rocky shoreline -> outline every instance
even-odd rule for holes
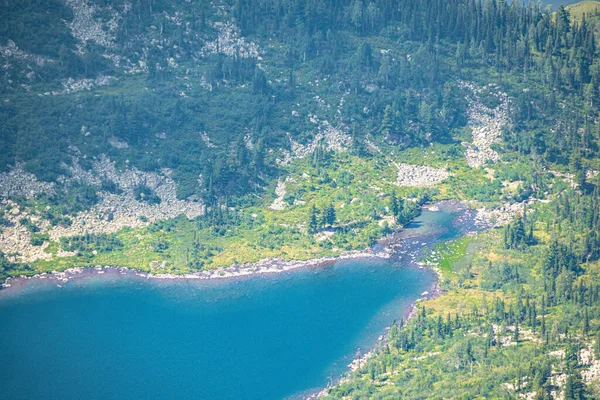
[[[404,312],[402,316],[405,323],[409,320],[417,316],[417,304],[421,301],[437,298],[443,294],[443,292],[439,285],[439,281],[435,280],[429,291],[423,292],[420,297],[413,302]],[[378,345],[372,348],[367,352],[363,354],[359,354],[347,365],[348,369],[348,373],[356,371],[363,367],[376,353],[381,346],[386,344],[389,339],[387,336],[380,336]],[[327,395],[327,392],[330,386],[326,387],[326,388],[315,391],[304,397],[304,400],[316,400],[322,398]],[[345,375],[341,376],[334,386],[349,380],[349,378],[346,373]],[[436,271],[436,275],[439,276]]]
[[[286,261],[280,258],[271,258],[252,263],[237,265],[219,269],[209,270],[186,274],[153,274],[146,271],[121,266],[101,265],[86,267],[75,267],[60,271],[45,272],[31,276],[24,275],[7,278],[0,288],[4,289],[21,285],[27,281],[41,279],[54,281],[58,284],[63,284],[75,279],[88,277],[94,275],[110,274],[115,275],[124,275],[146,279],[168,280],[202,280],[231,279],[256,275],[281,273],[303,268],[314,268],[327,266],[340,261],[354,259],[372,259],[376,258],[383,259],[389,258],[391,254],[386,252],[361,251],[363,252],[351,252],[335,257],[326,257],[300,261]]]
[[[91,275],[112,274],[128,275],[145,279],[198,280],[232,279],[256,275],[282,273],[303,268],[314,268],[327,266],[340,261],[364,259],[388,259],[395,255],[408,257],[406,261],[412,263],[416,262],[418,248],[410,249],[417,243],[415,239],[423,234],[413,235],[402,229],[384,238],[380,239],[376,245],[363,251],[350,251],[334,257],[324,257],[299,261],[287,261],[281,258],[268,258],[252,263],[233,265],[229,267],[184,274],[155,274],[145,271],[122,266],[106,265],[100,265],[85,267],[75,267],[60,271],[45,272],[30,276],[23,275],[9,278],[1,285],[0,290],[16,286],[22,286],[24,282],[32,280],[41,279],[54,281],[59,285],[63,284],[75,279],[84,278]],[[424,210],[438,212],[442,208],[446,208],[448,212],[455,212],[470,209],[466,203],[452,200],[446,200],[422,206]],[[462,215],[456,219],[462,224]],[[407,242],[410,238],[412,242]]]

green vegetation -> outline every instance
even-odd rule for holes
[[[36,269],[22,272],[28,274],[87,265],[121,265],[154,272],[184,273],[257,261],[269,257],[281,257],[287,260],[303,260],[317,257],[338,255],[347,250],[363,250],[390,231],[398,223],[402,225],[420,213],[417,200],[430,198],[428,189],[398,188],[392,183],[395,175],[388,165],[377,160],[369,160],[345,153],[338,154],[325,152],[320,167],[314,167],[311,160],[296,160],[287,168],[286,197],[284,210],[272,210],[263,206],[249,206],[242,201],[228,204],[208,203],[205,215],[193,220],[181,217],[152,224],[146,228],[126,229],[110,235],[89,235],[61,238],[60,248],[76,255],[32,263]],[[267,197],[264,202],[268,204],[274,199]],[[382,176],[388,176],[387,182],[381,180]],[[118,241],[118,245],[112,245],[112,240]]]
[[[464,237],[448,243],[444,243],[434,246],[424,258],[424,263],[436,265],[444,279],[452,279],[452,273],[457,271],[453,266],[457,261],[467,256],[467,248],[471,240],[471,237]]]
[[[63,217],[73,215],[81,211],[87,210],[99,202],[100,199],[97,193],[98,188],[88,184],[80,183],[76,183],[53,194],[43,193],[38,196],[38,201],[46,206],[51,207],[44,211],[47,217],[53,225],[69,223]]]
[[[417,316],[406,323],[399,321],[394,323],[385,343],[378,348],[375,355],[347,381],[329,390],[329,398],[421,398],[424,389],[431,398],[509,398],[530,394],[536,398],[555,398],[557,391],[569,399],[591,399],[599,396],[597,381],[591,385],[585,385],[581,374],[590,367],[579,356],[582,349],[594,351],[600,332],[600,301],[597,277],[599,270],[596,236],[599,191],[585,198],[571,189],[547,205],[541,205],[508,228],[480,233],[474,238],[464,238],[434,249],[427,260],[436,261],[444,276],[441,284],[445,291],[440,297],[419,303]],[[506,246],[502,238],[522,224],[533,224],[535,241],[526,245]],[[474,240],[482,244],[466,267],[460,263],[465,256],[468,243]]]
[[[0,253],[0,272],[3,277],[13,276],[17,275],[21,273],[27,273],[32,274],[32,269],[28,264],[22,263],[14,263],[8,260],[4,253]]]
[[[13,40],[23,50],[70,58],[43,68],[55,71],[34,82],[25,77],[13,76],[0,110],[2,118],[0,169],[19,159],[42,180],[55,181],[67,172],[75,154],[88,156],[88,160],[105,153],[121,167],[127,165],[146,170],[172,169],[181,199],[194,194],[210,201],[247,193],[261,193],[271,177],[278,175],[277,151],[291,146],[284,132],[303,145],[316,135],[309,113],[332,123],[345,123],[352,132],[357,150],[365,150],[365,138],[399,150],[443,143],[443,152],[458,155],[462,150],[458,142],[467,120],[465,94],[460,81],[475,81],[486,85],[491,79],[514,97],[514,128],[506,132],[506,149],[537,155],[536,162],[568,165],[570,155],[586,147],[585,159],[597,156],[597,146],[581,146],[576,127],[582,122],[589,136],[582,139],[590,144],[595,134],[592,124],[597,94],[594,89],[598,72],[593,33],[585,21],[572,26],[567,11],[560,11],[557,19],[537,6],[460,0],[423,2],[410,0],[397,10],[393,3],[344,1],[328,13],[324,4],[316,7],[290,0],[278,15],[270,5],[244,0],[224,9],[238,22],[243,35],[264,49],[260,69],[255,58],[218,53],[195,59],[203,43],[193,38],[200,36],[209,41],[217,37],[211,23],[220,19],[209,2],[176,3],[157,1],[135,3],[117,27],[114,51],[134,64],[143,61],[148,67],[147,75],[131,75],[107,63],[103,46],[87,44],[83,54],[74,51],[75,39],[59,40],[71,34],[62,20],[71,21],[67,6],[32,2],[7,26],[0,37]],[[57,89],[57,76],[92,78],[101,74],[118,76],[118,83],[91,91],[59,96],[37,96],[50,88]],[[185,16],[202,16],[186,29],[161,15],[177,11]],[[488,200],[498,194],[498,184],[474,187],[470,196]],[[164,41],[165,46],[155,47],[144,58],[130,49],[153,40]],[[53,28],[31,32],[41,15],[53,15],[44,22]],[[492,93],[481,92],[483,102],[491,106],[498,104]],[[119,11],[124,5],[123,1],[97,2]],[[558,131],[544,129],[559,120],[575,122],[558,125]],[[186,74],[195,75],[188,88],[179,81],[190,78]],[[13,87],[19,83],[28,84],[29,93]],[[166,60],[176,57],[179,67],[169,67]],[[339,114],[334,110],[343,95],[345,100]],[[279,37],[278,46],[270,46],[268,38]],[[100,21],[106,21],[109,13],[96,12]],[[199,84],[201,76],[213,90],[207,90]],[[115,137],[128,147],[110,145]],[[296,18],[301,18],[302,29],[294,29]],[[307,6],[306,13],[295,13]],[[444,10],[440,21],[437,10]]]
[[[61,237],[61,246],[64,251],[71,252],[76,252],[79,254],[85,254],[88,256],[93,252],[109,252],[116,251],[123,248],[123,243],[113,235],[102,234],[98,235],[86,234],[88,235],[81,236]]]
[[[529,229],[525,227],[524,218],[518,217],[515,222],[507,225],[504,230],[504,244],[505,248],[523,248],[530,245],[535,244],[535,239],[533,233],[535,221],[530,222]]]
[[[157,195],[153,193],[151,189],[145,184],[140,184],[134,188],[134,196],[136,200],[148,203],[149,204],[158,204],[162,201]]]
[[[23,226],[31,233],[35,233],[39,232],[39,227],[28,218],[24,217],[25,218],[21,218],[19,222]]]
[[[597,17],[600,16],[600,2],[591,0],[585,0],[565,7],[569,14],[571,18],[574,22],[579,22],[585,19],[590,23],[597,22]]]

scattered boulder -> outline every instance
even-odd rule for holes
[[[500,156],[497,152],[491,149],[491,145],[499,142],[502,134],[502,129],[509,125],[509,99],[507,94],[501,91],[495,86],[491,87],[496,91],[495,95],[499,101],[499,105],[492,109],[482,103],[479,96],[482,90],[473,84],[462,82],[461,87],[471,92],[472,96],[466,97],[469,103],[468,114],[469,119],[468,124],[472,131],[472,143],[463,142],[463,145],[467,147],[466,156],[466,160],[468,165],[473,168],[477,168],[484,165],[489,161],[495,162],[499,160]]]
[[[8,172],[0,173],[0,198],[7,198],[17,196],[23,196],[27,198],[32,198],[41,193],[52,193],[55,189],[55,184],[53,183],[41,182],[32,174],[23,170],[23,164],[18,163]]]
[[[279,178],[278,183],[275,192],[277,196],[269,207],[270,209],[275,210],[282,210],[286,207],[285,206],[284,198],[286,194],[286,190],[285,181],[280,180]]]
[[[435,167],[413,165],[401,163],[402,164],[394,163],[398,169],[398,175],[396,183],[399,186],[404,186],[427,187],[434,186],[446,179],[449,178],[450,174],[446,169],[434,168]]]

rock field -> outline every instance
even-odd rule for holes
[[[489,161],[495,162],[499,160],[499,154],[495,151],[491,149],[491,145],[500,141],[503,128],[509,126],[509,99],[506,93],[502,92],[495,86],[492,87],[500,104],[493,109],[488,107],[481,102],[479,96],[483,90],[472,84],[463,82],[461,88],[466,89],[473,94],[466,99],[469,101],[468,118],[469,117],[468,125],[472,131],[472,143],[462,143],[467,147],[466,156],[466,160],[468,165],[473,168],[477,168],[484,165]]]
[[[54,183],[41,182],[32,174],[23,170],[22,164],[18,164],[8,172],[0,173],[0,198],[7,198],[13,196],[23,196],[27,198],[32,198],[39,193],[46,192],[54,192]]]
[[[439,168],[435,168],[427,166],[420,166],[401,163],[402,164],[395,163],[398,170],[397,182],[398,186],[404,186],[427,187],[434,186],[447,178],[451,175],[447,170]]]
[[[104,156],[93,163],[93,171],[84,171],[75,161],[71,169],[72,176],[64,182],[80,181],[95,185],[100,184],[101,179],[107,179],[115,183],[123,190],[123,194],[100,192],[101,201],[89,210],[79,213],[72,218],[73,224],[67,227],[58,226],[52,227],[45,221],[40,221],[39,225],[42,233],[47,233],[53,241],[58,241],[60,238],[88,233],[98,234],[115,232],[126,227],[142,227],[161,219],[172,219],[182,214],[191,219],[204,214],[204,204],[194,199],[181,200],[176,198],[176,184],[170,177],[170,171],[164,170],[159,174],[151,172],[143,172],[133,168],[122,171],[117,171],[113,162]],[[9,254],[16,254],[12,259],[30,262],[39,259],[51,259],[51,255],[43,251],[44,246],[31,246],[30,241],[30,234],[19,221],[22,217],[31,217],[34,222],[39,218],[35,215],[30,216],[28,211],[19,209],[15,204],[5,198],[8,194],[22,194],[30,198],[41,192],[54,190],[54,185],[37,181],[34,176],[17,167],[8,173],[0,174],[0,197],[4,198],[1,209],[10,209],[8,216],[13,226],[5,227],[0,239],[0,251]],[[142,183],[149,187],[161,200],[160,204],[149,204],[135,200],[134,188]]]

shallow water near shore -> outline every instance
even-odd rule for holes
[[[325,267],[307,268],[284,273],[214,281],[174,280],[147,280],[131,275],[95,275],[70,281],[62,287],[46,280],[30,280],[17,289],[0,291],[0,392],[5,399],[117,399],[134,398],[157,399],[273,399],[291,397],[326,385],[330,377],[342,374],[359,349],[366,351],[374,346],[393,320],[406,316],[411,304],[435,283],[435,275],[414,263],[423,250],[435,243],[455,237],[472,228],[468,217],[450,207],[439,212],[427,211],[404,231],[386,243],[398,251],[391,259],[346,260]]]

